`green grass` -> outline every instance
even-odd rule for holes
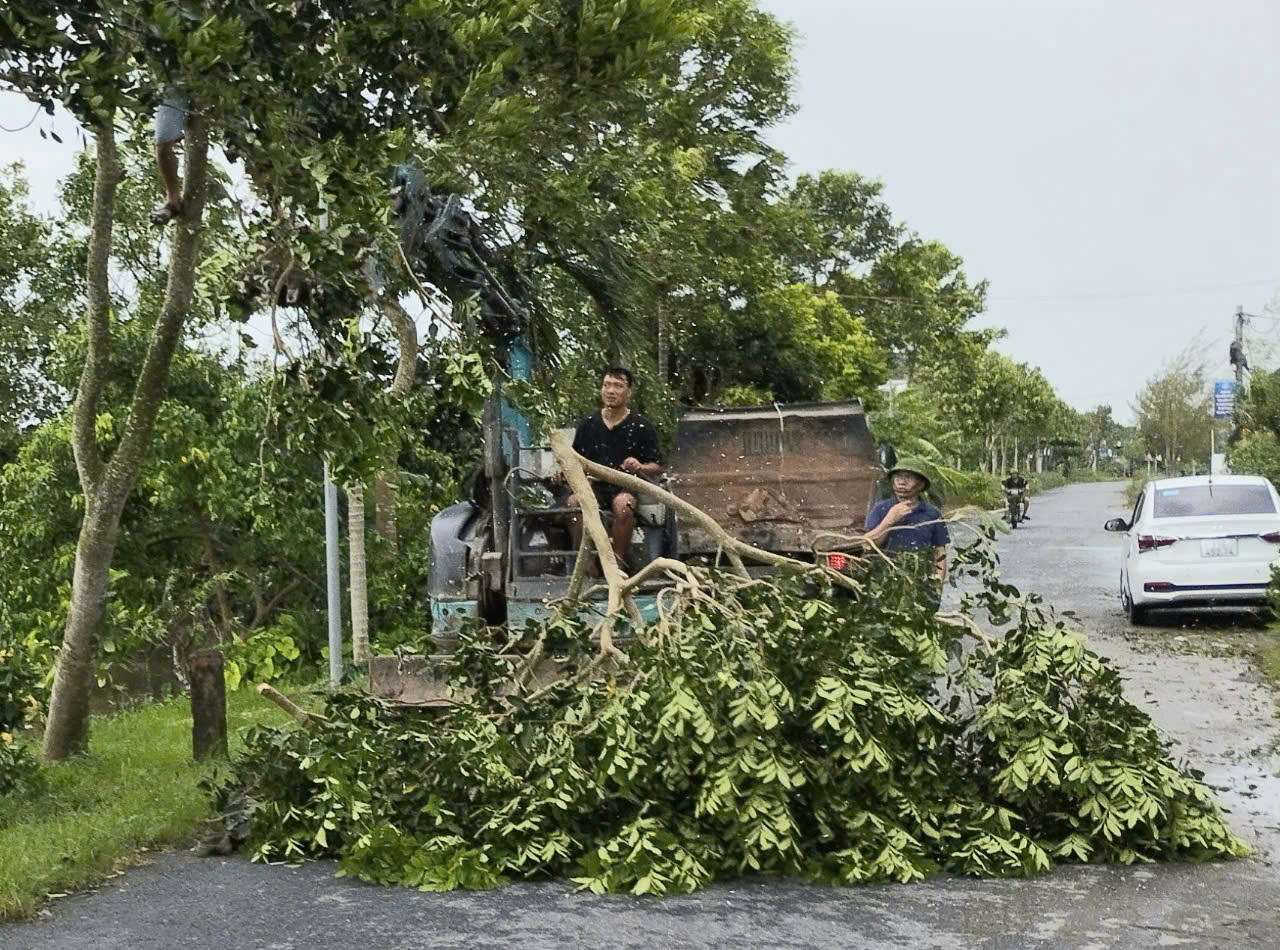
[[[1262,651],[1260,658],[1260,664],[1264,673],[1273,686],[1280,690],[1280,640],[1276,640]]]
[[[189,700],[183,697],[166,703],[146,705],[129,712],[92,720],[89,754],[45,768],[45,792],[29,800],[0,802],[0,920],[30,917],[47,894],[83,888],[105,879],[117,868],[134,860],[143,848],[192,845],[198,825],[208,814],[208,806],[196,783],[213,772],[213,766],[191,761],[191,724]],[[244,728],[258,724],[281,724],[289,721],[285,712],[244,688],[228,696],[228,721],[233,756]]]

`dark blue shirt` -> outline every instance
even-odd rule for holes
[[[895,552],[927,549],[948,544],[950,540],[947,528],[940,510],[932,504],[921,500],[916,508],[892,527],[880,546],[886,552]],[[888,498],[875,503],[867,514],[865,529],[870,531],[880,524],[892,506],[897,503],[897,498]]]

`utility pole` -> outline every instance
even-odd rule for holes
[[[1244,371],[1247,364],[1243,354],[1243,336],[1245,317],[1242,305],[1238,305],[1235,315],[1235,345],[1234,354],[1237,358],[1233,361],[1235,365],[1235,376],[1237,387],[1237,399],[1239,399],[1244,382]]]
[[[329,635],[329,646],[330,688],[335,689],[340,685],[342,674],[342,629],[337,498],[337,488],[331,477],[328,462],[324,461],[324,496],[326,549],[327,607]]]

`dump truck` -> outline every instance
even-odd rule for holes
[[[567,489],[556,487],[557,462],[548,444],[532,444],[526,419],[499,399],[486,418],[483,488],[437,514],[431,523],[429,575],[433,656],[373,658],[370,687],[376,695],[413,706],[443,702],[443,683],[431,670],[451,653],[464,626],[479,623],[516,628],[545,618],[567,594],[577,555],[568,531]],[[867,511],[879,495],[886,462],[869,432],[862,404],[853,400],[741,408],[699,408],[684,412],[678,419],[674,457],[670,458],[660,485],[711,516],[730,535],[771,552],[809,559],[824,535],[848,535],[861,529]],[[710,561],[718,554],[716,538],[701,524],[678,522],[675,511],[654,498],[639,497],[637,522],[627,560],[637,572],[657,557]],[[658,577],[635,590],[635,602],[646,619],[656,619],[656,596],[667,581]]]

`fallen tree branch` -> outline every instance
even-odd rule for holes
[[[513,681],[516,691],[522,690],[532,677],[538,664],[544,655],[546,640],[545,632],[540,634],[534,645],[521,663],[514,676]]]
[[[555,433],[552,438],[552,447],[561,466],[565,469],[565,458],[572,458],[584,472],[636,494],[646,494],[674,508],[679,513],[698,523],[713,536],[724,551],[736,573],[743,577],[750,577],[743,562],[744,557],[763,564],[796,573],[820,571],[828,576],[837,584],[856,593],[862,588],[850,578],[838,572],[783,555],[761,549],[735,538],[710,516],[695,506],[672,493],[641,478],[595,463],[574,452],[565,433]],[[574,486],[580,499],[582,493]]]
[[[940,612],[934,615],[941,622],[956,627],[960,627],[969,631],[974,637],[982,642],[990,652],[995,652],[994,642],[987,636],[973,619],[958,611]]]
[[[324,716],[306,711],[290,700],[268,683],[260,683],[257,688],[258,694],[279,706],[300,724],[306,726],[316,722],[328,724],[329,720]]]
[[[688,565],[681,561],[671,558],[661,557],[653,560],[636,574],[625,581],[623,587],[625,591],[630,591],[645,581],[654,574],[662,570],[677,571],[688,577]]]
[[[566,596],[568,600],[576,600],[579,596],[586,577],[586,570],[588,559],[590,555],[590,545],[588,536],[584,533],[580,541],[572,575],[569,583]]]
[[[572,448],[566,432],[555,432],[551,440],[552,449],[571,487],[578,499],[584,527],[584,539],[589,536],[597,554],[608,588],[608,604],[605,616],[598,627],[601,655],[614,655],[626,659],[613,643],[612,632],[617,614],[624,608],[623,593],[624,579],[608,534],[604,526],[592,488],[581,463],[583,459]],[[580,561],[584,551],[579,552]]]
[[[646,624],[643,615],[630,592],[624,592],[623,597],[623,601],[635,629],[638,632],[643,630]]]

